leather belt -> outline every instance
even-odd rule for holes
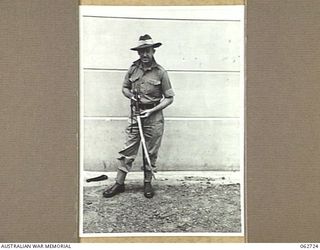
[[[159,102],[155,102],[157,103],[143,104],[139,104],[139,107],[144,110],[149,109],[151,109],[159,104]]]

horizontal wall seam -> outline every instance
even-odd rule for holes
[[[174,69],[170,70],[166,70],[167,72],[188,73],[235,73],[239,74],[240,72],[241,71],[229,70],[177,70]],[[124,69],[120,68],[119,69],[103,68],[83,68],[84,71],[112,71],[123,72],[127,72],[128,69]]]
[[[212,121],[231,120],[240,120],[240,117],[220,117],[222,118],[214,117],[192,117],[194,118],[188,117],[165,117],[165,120],[172,121]],[[83,116],[85,117],[81,117],[85,120],[126,120],[129,118],[127,117],[118,117],[100,116]]]
[[[145,17],[125,17],[107,16],[89,15],[84,15],[81,17],[88,18],[95,18],[114,19],[120,19],[139,20],[148,20],[167,21],[188,21],[215,22],[241,22],[241,20],[235,19],[200,19],[194,18],[196,19],[184,18],[163,18]]]

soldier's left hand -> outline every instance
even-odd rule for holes
[[[141,118],[146,118],[150,116],[152,112],[152,110],[151,109],[148,109],[146,110],[141,111],[140,115],[141,113]]]

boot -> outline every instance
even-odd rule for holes
[[[110,198],[114,196],[119,193],[121,193],[125,191],[125,187],[124,183],[127,173],[119,169],[117,173],[116,182],[112,187],[108,189],[103,192],[103,196],[106,198]]]
[[[119,193],[121,193],[125,191],[125,186],[124,184],[120,184],[116,182],[112,187],[108,189],[103,192],[103,196],[106,198],[110,198],[114,196]]]
[[[154,194],[153,188],[151,184],[152,176],[152,172],[150,171],[145,171],[144,174],[144,196],[147,198],[151,198],[155,195]]]
[[[154,196],[154,192],[153,188],[151,184],[151,182],[144,182],[144,196],[147,198],[152,198]]]

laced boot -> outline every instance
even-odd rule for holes
[[[121,193],[125,191],[125,186],[124,184],[120,184],[116,182],[113,186],[103,192],[103,196],[106,198],[110,198],[116,195],[117,194]]]
[[[117,194],[122,193],[125,191],[125,187],[124,183],[126,176],[127,173],[123,171],[119,170],[118,170],[116,179],[116,183],[114,185],[103,192],[103,196],[106,198],[110,198],[116,195]]]
[[[144,196],[147,198],[152,198],[154,195],[154,191],[152,185],[151,186],[152,175],[151,171],[147,171],[145,172],[144,187]]]

